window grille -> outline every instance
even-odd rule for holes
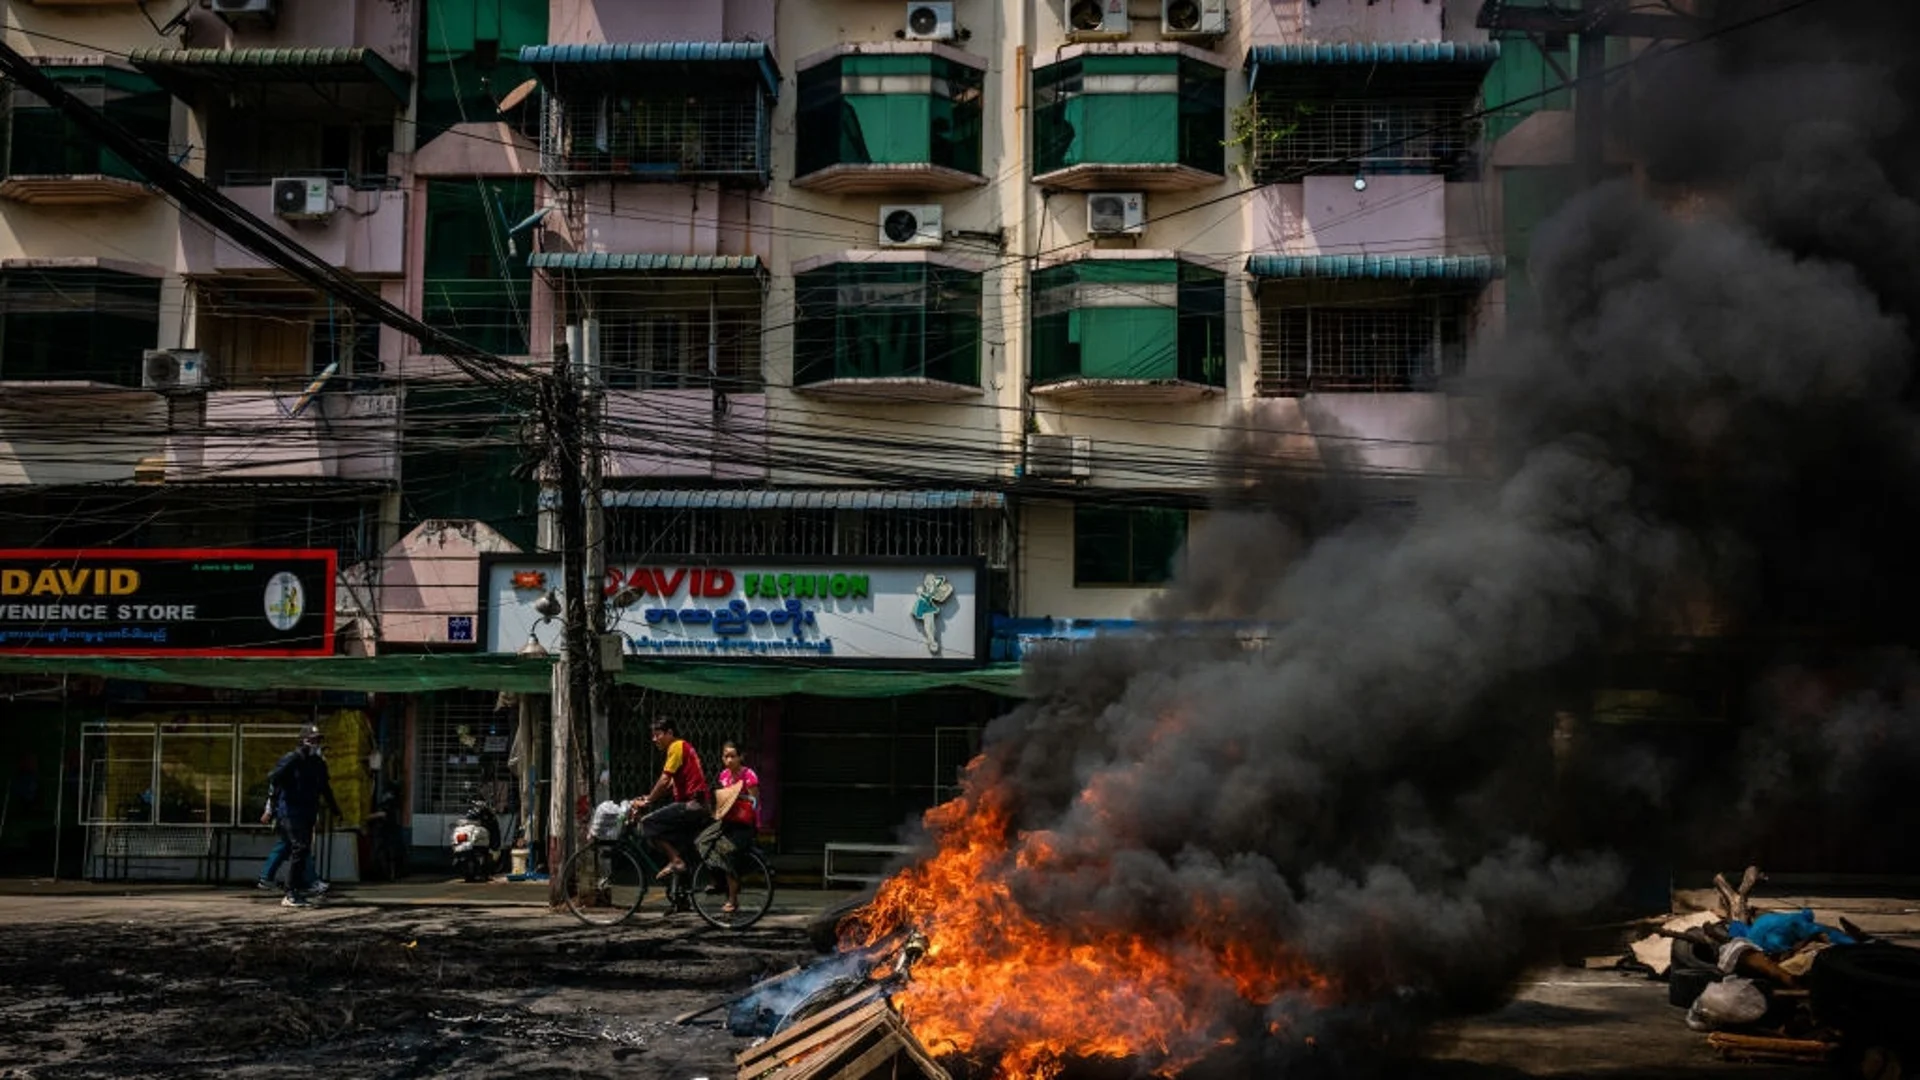
[[[1004,563],[1004,545],[997,512],[966,510],[881,511],[841,510],[793,510],[779,511],[642,508],[607,511],[609,548],[621,557],[666,558],[685,556],[872,556],[985,557],[999,565]]]
[[[419,719],[416,744],[417,765],[414,812],[425,814],[459,814],[477,794],[495,800],[496,809],[505,809],[500,800],[514,788],[508,762],[517,716],[510,710],[496,710],[498,695],[490,691],[435,694],[426,704]]]
[[[663,94],[592,96],[550,99],[542,134],[542,171],[553,176],[620,176],[633,179],[675,182],[692,178],[731,179],[765,183],[770,155],[767,103],[757,92],[734,96],[704,92],[698,97]]]
[[[1316,391],[1377,392],[1433,390],[1440,379],[1458,373],[1464,361],[1464,299],[1456,297],[1429,297],[1389,304],[1294,307],[1272,304],[1262,310],[1260,393],[1271,395],[1290,395]]]
[[[1400,173],[1451,172],[1459,166],[1479,134],[1475,125],[1464,119],[1465,107],[1448,98],[1402,100],[1362,99],[1309,100],[1263,93],[1256,97],[1257,131],[1253,139],[1254,176],[1258,183],[1329,171]]]
[[[762,287],[756,278],[702,279],[600,276],[587,287],[587,302],[599,325],[600,375],[610,389],[679,389],[716,386],[729,391],[758,391],[763,384],[761,362]]]

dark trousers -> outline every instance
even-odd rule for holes
[[[291,854],[292,844],[287,831],[277,818],[275,826],[278,839],[269,854],[260,874],[260,880],[269,882],[273,881],[281,866],[287,862]]]
[[[284,817],[277,820],[283,842],[289,846],[287,889],[288,895],[302,895],[312,882],[310,867],[312,843],[315,820],[294,821]]]
[[[652,841],[666,840],[678,846],[688,844],[711,819],[711,814],[702,803],[695,802],[678,802],[665,805],[643,817],[640,824],[643,836]]]

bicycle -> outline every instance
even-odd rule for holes
[[[633,822],[623,823],[619,839],[595,839],[569,857],[560,870],[568,909],[585,924],[603,926],[619,925],[637,911],[660,868]],[[691,869],[674,873],[665,882],[670,914],[692,910],[714,928],[739,930],[756,923],[772,905],[774,877],[766,860],[754,846],[733,853],[739,884],[737,910],[723,911],[728,896],[725,875],[712,868],[711,858],[722,837],[717,836],[694,852],[698,857]]]

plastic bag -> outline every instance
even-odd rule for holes
[[[1764,1016],[1768,1008],[1768,999],[1752,980],[1744,978],[1726,978],[1705,988],[1690,1008],[1686,1020],[1688,1027],[1696,1031],[1705,1031],[1754,1023]]]
[[[621,836],[627,809],[626,804],[614,801],[608,801],[598,804],[591,817],[589,828],[590,835],[596,840],[617,840]]]

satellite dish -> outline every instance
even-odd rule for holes
[[[538,79],[529,79],[508,92],[498,103],[497,111],[503,114],[523,103],[538,86]]]

